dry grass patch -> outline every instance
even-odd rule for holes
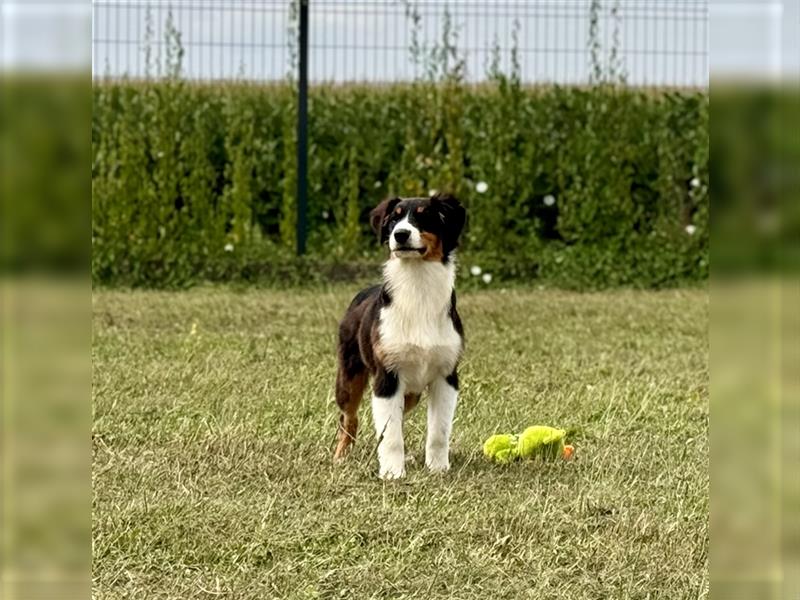
[[[462,392],[454,430],[452,471],[442,478],[424,471],[424,406],[412,412],[405,440],[414,461],[404,482],[385,484],[376,478],[375,442],[367,409],[362,411],[362,434],[347,465],[337,468],[330,463],[337,414],[333,402],[335,324],[355,290],[304,292],[206,288],[185,292],[99,291],[94,294],[94,585],[96,598],[510,598],[563,599],[704,597],[707,589],[708,446],[707,293],[702,290],[581,294],[552,291],[499,291],[464,294],[459,303],[467,331],[467,354],[461,370]],[[537,422],[567,427],[577,448],[576,461],[496,467],[483,461],[479,446],[490,433],[516,430]]]

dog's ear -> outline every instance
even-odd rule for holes
[[[386,225],[388,215],[393,211],[395,207],[402,199],[398,197],[391,197],[384,200],[373,209],[370,214],[370,223],[373,230],[378,237],[381,244],[385,243],[388,239],[388,233]]]
[[[431,203],[437,212],[443,224],[443,243],[445,253],[448,253],[458,246],[458,240],[463,230],[466,220],[466,211],[456,197],[447,193],[440,193],[435,195],[431,199]]]

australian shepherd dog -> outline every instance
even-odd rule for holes
[[[388,244],[390,255],[384,267],[382,283],[359,292],[350,304],[339,326],[336,401],[341,412],[335,454],[337,460],[344,458],[356,437],[358,426],[358,408],[368,381],[372,377],[372,410],[378,443],[379,476],[386,479],[403,478],[406,465],[403,432],[403,415],[416,405],[424,391],[428,391],[425,465],[435,473],[449,470],[449,442],[458,394],[457,366],[463,347],[463,327],[456,308],[455,279],[455,253],[466,216],[463,206],[452,195],[438,194],[428,198],[392,198],[382,201],[371,213],[371,224],[382,244]]]

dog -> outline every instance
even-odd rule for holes
[[[449,442],[458,395],[458,363],[464,347],[464,330],[456,308],[455,279],[455,253],[466,219],[466,211],[454,195],[437,194],[427,198],[388,198],[370,212],[370,222],[382,245],[388,244],[390,255],[384,266],[382,284],[360,291],[352,301],[339,325],[336,396],[340,417],[334,458],[338,461],[344,458],[356,438],[358,426],[358,410],[368,379],[372,378],[372,409],[378,444],[379,476],[384,479],[396,479],[405,476],[405,457],[403,433],[403,415],[416,406],[423,391],[429,391],[425,464],[433,473],[449,470]]]

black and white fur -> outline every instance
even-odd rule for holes
[[[449,470],[449,443],[458,394],[457,366],[463,347],[463,328],[456,308],[455,281],[455,252],[465,221],[465,210],[451,195],[437,195],[430,198],[387,199],[372,211],[371,221],[382,242],[389,245],[390,256],[384,267],[382,284],[362,291],[355,297],[340,324],[338,349],[339,363],[336,398],[342,412],[335,458],[342,459],[355,439],[358,425],[357,411],[369,375],[373,379],[372,410],[378,440],[379,475],[390,480],[405,475],[405,454],[403,434],[403,414],[415,406],[423,392],[428,391],[426,465],[431,471],[442,472]]]

